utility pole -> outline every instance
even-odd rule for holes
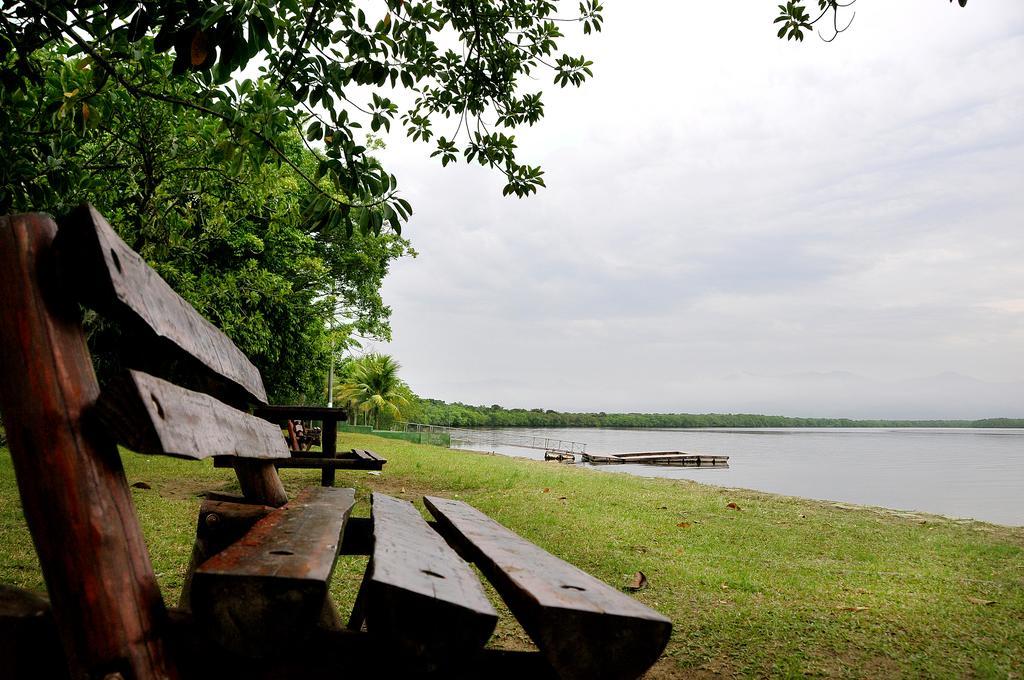
[[[332,312],[330,332],[331,347],[328,382],[327,389],[327,404],[328,408],[333,408],[333,395],[334,369],[336,349],[336,328],[337,306],[335,295],[336,295],[336,284],[332,282],[332,289],[331,293],[332,299]]]
[[[327,404],[328,408],[333,408],[333,392],[335,352],[334,338],[332,332],[331,353],[327,392],[328,390],[328,399]]]

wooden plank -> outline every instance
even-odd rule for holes
[[[0,382],[0,402],[23,509],[34,542],[73,677],[104,677],[112,668],[137,678],[177,677],[176,670],[166,654],[160,628],[165,611],[116,446],[110,439],[83,426],[82,418],[99,397],[99,389],[85,341],[78,306],[70,296],[63,296],[53,277],[55,225],[49,216],[34,214],[0,218]]]
[[[635,464],[690,467],[728,467],[729,456],[717,456],[694,454],[684,454],[676,452],[670,453],[630,454],[583,454],[583,461],[596,465],[605,464]]]
[[[249,531],[255,523],[274,511],[273,507],[260,504],[246,504],[240,498],[236,500],[222,500],[208,498],[201,504],[197,524],[196,537],[179,598],[179,607],[189,609],[191,601],[191,584],[195,570],[209,559],[237,541]]]
[[[369,462],[378,462],[382,464],[387,463],[386,459],[370,450],[352,449],[350,451],[337,454],[339,459],[358,460]]]
[[[305,458],[322,459],[326,457],[322,451],[306,450],[296,450],[294,449],[289,451],[292,458]]]
[[[213,456],[229,456],[249,458],[288,458],[290,453],[278,427],[266,421],[233,408],[206,394],[192,391],[139,371],[128,371],[122,377],[103,390],[95,411],[97,418],[118,442],[139,453],[201,459]]]
[[[83,303],[124,323],[141,338],[151,339],[136,349],[135,356],[148,359],[143,366],[156,366],[158,360],[177,360],[186,363],[180,374],[198,373],[209,382],[210,390],[226,401],[238,405],[242,402],[266,403],[267,396],[259,371],[225,334],[206,319],[178,294],[135,252],[119,237],[103,216],[90,205],[84,204],[61,221],[57,246],[62,277],[68,290],[77,294]]]
[[[400,663],[400,659],[375,635],[342,629],[318,629],[306,640],[294,643],[282,639],[280,647],[284,653],[273,659],[255,659],[240,657],[231,653],[216,643],[188,612],[172,609],[170,613],[171,627],[178,656],[185,662],[184,676],[201,680],[221,680],[225,678],[243,678],[247,680],[337,680],[341,678],[434,678],[446,680],[524,680],[554,680],[557,676],[542,655],[534,651],[515,651],[486,648],[464,658],[451,660],[458,666],[446,668],[443,674],[425,674]]]
[[[628,458],[615,457],[626,463],[642,463],[650,461],[701,461],[712,462],[715,457],[707,456],[703,456],[691,454],[673,455],[658,454],[647,456],[636,456]]]
[[[68,671],[58,632],[53,619],[48,600],[39,595],[0,583],[0,670],[0,675],[11,680],[34,680],[38,678],[52,678],[60,680],[68,677]]]
[[[441,533],[483,571],[560,676],[566,678],[637,678],[657,660],[669,639],[672,624],[667,618],[583,571],[554,556],[519,536],[465,503],[426,496],[423,501],[437,520]]]
[[[687,453],[675,451],[676,452],[654,452],[640,453],[608,454],[612,457],[630,461],[652,459],[684,459],[705,460],[709,461],[716,460],[728,460],[729,456],[721,456],[706,454],[701,454]]]
[[[280,468],[286,468],[344,470],[381,470],[385,461],[375,460],[347,459],[337,458],[293,458],[288,460],[275,461],[275,465]]]
[[[347,419],[347,410],[342,408],[308,405],[262,405],[254,408],[254,415],[283,425],[287,420],[323,420],[332,418],[336,421],[341,421]]]
[[[612,455],[594,454],[582,453],[582,461],[593,464],[624,464],[625,460]]]
[[[675,451],[653,451],[649,452],[632,452],[622,453],[606,454],[620,458],[646,457],[651,456],[681,456],[700,455],[685,452]]]
[[[191,606],[196,617],[219,643],[236,652],[261,657],[271,655],[285,642],[308,638],[320,619],[326,599],[328,584],[339,549],[344,526],[355,500],[354,490],[314,487],[304,491],[293,501],[263,518],[242,538],[201,565],[193,576]]]
[[[364,602],[349,624],[350,628],[359,629],[364,612],[368,631],[386,641],[385,646],[420,666],[436,671],[446,660],[462,658],[483,647],[493,632],[497,622],[497,615],[474,572],[428,524],[412,504],[380,493],[373,493],[372,510],[374,546],[370,564],[362,586]]]
[[[313,457],[304,456],[285,459],[275,459],[268,464],[278,468],[296,469],[371,470],[381,470],[386,461],[380,460],[369,460]],[[214,467],[221,468],[236,466],[242,461],[238,459],[226,458],[215,458]],[[247,494],[247,499],[252,500]]]

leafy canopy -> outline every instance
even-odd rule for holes
[[[397,180],[369,155],[365,134],[390,129],[397,119],[411,138],[433,144],[434,154],[444,166],[459,159],[495,168],[507,178],[504,193],[524,197],[544,185],[542,170],[517,160],[514,128],[539,122],[544,111],[541,91],[523,91],[523,79],[548,69],[557,84],[579,86],[591,75],[591,62],[583,56],[558,52],[565,24],[579,24],[584,34],[600,31],[603,20],[600,0],[573,2],[571,16],[559,15],[556,1],[530,0],[416,2],[407,0],[365,3],[337,0],[13,0],[0,11],[0,86],[10,91],[38,85],[46,74],[34,56],[39,48],[56,43],[68,45],[87,58],[92,77],[87,88],[66,90],[69,115],[80,118],[84,130],[110,113],[103,108],[105,90],[115,85],[135,99],[162,102],[220,121],[247,160],[257,165],[269,158],[288,167],[314,190],[305,214],[326,230],[342,225],[351,233],[356,225],[365,233],[378,233],[387,225],[397,233],[412,212],[409,203],[398,195]],[[288,130],[298,130],[306,141],[323,149],[317,166],[308,170],[295,162],[276,141]],[[192,84],[186,97],[176,85],[184,78]],[[148,57],[149,53],[174,55],[166,62]],[[434,130],[440,120],[447,129]]]
[[[379,292],[392,260],[414,252],[407,241],[394,233],[366,234],[316,228],[304,213],[316,191],[299,173],[312,174],[322,158],[305,146],[295,130],[285,130],[271,139],[291,163],[280,166],[250,163],[228,128],[200,112],[161,101],[137,99],[121,87],[110,84],[84,102],[79,94],[92,91],[95,76],[88,56],[67,56],[67,47],[53,46],[37,50],[32,57],[46,77],[15,91],[0,91],[0,147],[6,150],[6,162],[0,165],[0,183],[10,201],[3,210],[36,210],[32,192],[51,196],[46,209],[60,213],[85,200],[97,205],[123,237],[184,297],[223,331],[258,365],[274,402],[320,401],[331,352],[358,344],[358,338],[390,339],[389,310]],[[90,342],[102,369],[117,353],[118,335],[100,322],[90,321]],[[157,73],[170,66],[171,58],[141,49],[131,63],[118,65],[118,70]],[[186,78],[167,86],[177,98],[192,98],[199,87]]]

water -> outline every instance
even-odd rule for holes
[[[721,486],[746,488],[795,496],[941,514],[954,517],[967,517],[1008,525],[1024,525],[1024,429],[808,428],[684,430],[678,429],[570,429],[544,428],[528,431],[539,436],[586,442],[588,453],[606,453],[677,450],[687,452],[730,456],[729,469],[702,469],[632,465],[598,466],[605,471],[656,477],[683,478]],[[477,444],[462,444],[464,448],[542,459],[544,451]],[[492,431],[522,436],[524,429]]]

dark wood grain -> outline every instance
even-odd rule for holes
[[[61,221],[58,247],[61,273],[70,291],[78,295],[83,303],[121,322],[144,337],[153,338],[153,348],[145,348],[148,354],[172,354],[200,372],[214,385],[226,383],[225,390],[231,394],[217,394],[231,403],[250,401],[266,404],[267,396],[259,371],[224,333],[207,320],[179,295],[135,252],[114,231],[103,216],[90,205],[83,205]]]
[[[254,408],[254,414],[260,417],[282,425],[288,420],[319,420],[332,419],[340,421],[347,419],[347,411],[342,408],[308,405],[263,405]]]
[[[672,624],[667,618],[583,571],[541,549],[463,502],[425,496],[424,503],[437,520],[439,530],[484,572],[534,641],[563,678],[637,678],[657,660],[669,639]]]
[[[52,272],[56,226],[48,216],[35,214],[0,218],[0,379],[0,402],[24,514],[34,542],[73,676],[102,677],[114,671],[136,678],[177,677],[177,672],[165,653],[160,630],[166,614],[115,444],[83,427],[83,414],[95,404],[100,393],[81,325],[77,304],[56,286]]]
[[[275,461],[275,465],[282,468],[287,468],[345,470],[381,470],[387,461],[355,458],[303,458],[292,458],[288,460]]]
[[[248,502],[264,504],[279,508],[288,502],[288,496],[275,466],[276,460],[261,460],[253,459],[225,458],[216,457],[215,462],[215,467],[233,466],[244,496]],[[228,461],[227,465],[218,461]]]
[[[201,565],[193,575],[191,609],[220,643],[239,653],[258,656],[272,655],[279,652],[283,640],[303,639],[311,635],[322,614],[329,581],[340,546],[342,531],[354,501],[354,490],[316,487],[305,490],[290,503],[263,518],[242,538]]]
[[[62,680],[69,676],[59,636],[53,619],[48,600],[39,595],[0,583],[0,676],[13,680],[35,680],[39,678]]]
[[[330,458],[335,457],[337,450],[337,428],[338,418],[335,416],[325,416],[323,419],[322,444],[322,449],[324,456]],[[336,468],[330,467],[324,467],[321,471],[321,486],[328,487],[333,487],[335,480],[335,472]]]
[[[222,551],[245,535],[256,523],[274,511],[273,507],[260,504],[245,504],[242,498],[235,500],[223,500],[207,498],[201,505],[198,518],[196,536],[190,561],[186,571],[179,600],[179,607],[189,609],[191,605],[191,583],[196,569],[210,558]]]
[[[95,413],[107,431],[126,447],[140,453],[202,459],[212,456],[230,456],[248,458],[288,458],[290,453],[278,427],[266,421],[233,408],[206,394],[192,391],[139,371],[129,371],[102,391]]]
[[[227,678],[243,678],[247,680],[335,680],[343,678],[370,678],[386,680],[393,678],[417,678],[439,680],[553,680],[557,677],[543,656],[536,652],[512,651],[486,648],[460,659],[452,659],[454,666],[445,668],[443,672],[428,674],[404,666],[388,646],[369,634],[335,629],[317,628],[309,638],[302,640],[281,640],[279,646],[284,651],[278,658],[257,660],[236,656],[213,641],[204,628],[185,611],[171,610],[174,648],[184,663],[187,677],[197,680],[223,680]]]
[[[268,464],[280,468],[313,469],[358,470],[381,470],[386,461],[380,460],[353,458],[326,458],[318,456],[304,456],[285,459],[276,459]],[[217,457],[214,462],[214,467],[223,468],[235,466],[240,462],[236,459]]]
[[[378,454],[370,450],[351,449],[351,454],[358,459],[369,461],[378,461],[386,464],[386,460]]]
[[[427,523],[411,503],[378,493],[372,495],[373,553],[362,587],[364,600],[348,626],[359,629],[365,612],[367,631],[387,641],[385,646],[425,667],[433,669],[442,666],[446,660],[462,658],[483,647],[493,632],[497,622],[497,615],[474,572]]]

